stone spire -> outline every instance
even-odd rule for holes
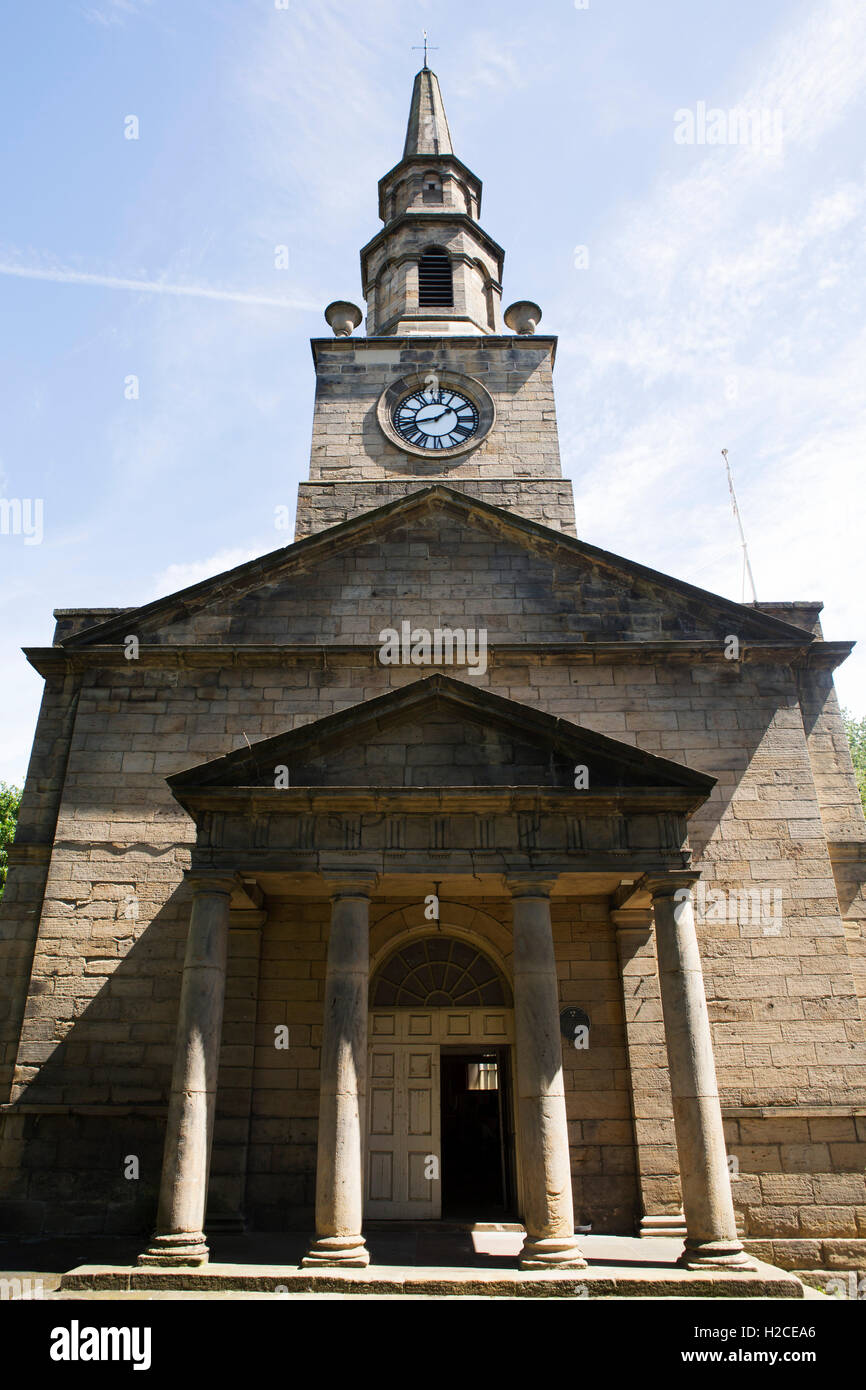
[[[453,155],[453,150],[449,128],[437,76],[426,65],[415,77],[403,158],[406,159],[414,155]]]
[[[415,77],[405,144],[400,162],[379,181],[379,212],[384,228],[362,249],[361,258],[368,336],[497,334],[502,332],[501,282],[504,251],[480,227],[481,181],[455,156],[437,76],[426,64]]]

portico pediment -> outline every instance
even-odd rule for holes
[[[682,867],[687,850],[687,816],[710,795],[714,779],[531,708],[439,674],[168,778],[171,791],[198,823],[196,864],[231,863],[265,873],[291,865],[296,872],[320,872],[328,865],[372,858],[386,871],[413,873],[447,861],[449,873],[547,865],[556,871],[611,872]]]

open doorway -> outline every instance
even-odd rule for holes
[[[508,1048],[445,1048],[440,1053],[441,1078],[442,1214],[445,1219],[492,1221],[508,1219],[512,1213],[513,1197],[512,1164],[513,1136]]]

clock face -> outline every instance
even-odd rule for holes
[[[433,451],[452,448],[465,442],[475,434],[479,426],[479,415],[476,406],[463,394],[449,388],[442,387],[433,391],[416,391],[400,400],[393,411],[393,424],[398,433],[411,445]]]

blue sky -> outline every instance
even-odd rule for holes
[[[181,0],[55,0],[3,9],[0,31],[8,65],[0,98],[0,167],[5,207],[0,232],[0,497],[45,499],[42,544],[0,534],[0,779],[22,781],[43,685],[18,649],[51,642],[53,607],[138,604],[285,543],[273,520],[307,472],[314,384],[308,338],[327,334],[321,310],[333,298],[360,300],[358,249],[377,229],[376,180],[400,158],[421,29],[428,28],[457,152],[484,181],[483,225],[506,250],[504,302],[532,297],[544,308],[543,330],[560,334],[556,384],[565,474],[574,480],[579,536],[732,598],[741,598],[741,561],[720,450],[729,448],[760,599],[823,599],[825,636],[862,639],[866,371],[864,367],[866,10],[861,0],[730,0],[718,7],[687,0],[540,0],[530,8],[513,0],[316,0]],[[768,112],[782,136],[753,143],[677,143],[677,113],[699,106]],[[842,702],[866,715],[866,652],[857,651],[836,678]],[[274,246],[289,247],[288,268],[275,268]],[[127,116],[138,117],[139,139],[123,137]],[[138,400],[124,397],[129,376],[138,377]]]

